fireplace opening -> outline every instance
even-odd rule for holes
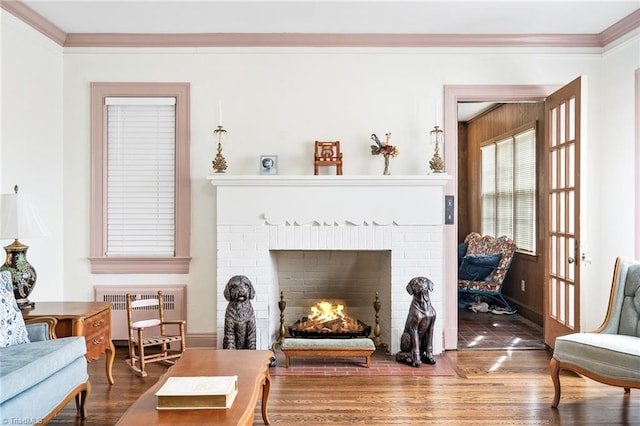
[[[339,338],[368,337],[371,332],[371,327],[358,319],[354,319],[347,315],[345,305],[341,303],[335,303],[328,301],[321,301],[310,307],[310,313],[288,327],[290,336],[307,338],[322,337]]]

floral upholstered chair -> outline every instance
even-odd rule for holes
[[[510,311],[515,312],[502,295],[502,287],[516,250],[515,241],[505,236],[495,237],[487,235],[483,236],[476,232],[471,232],[465,239],[458,249],[458,292],[485,296],[499,301]]]

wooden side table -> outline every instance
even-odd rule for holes
[[[102,353],[106,353],[106,375],[110,384],[114,384],[112,369],[115,356],[115,349],[111,337],[111,303],[107,302],[36,302],[34,308],[22,310],[23,318],[36,318],[46,316],[55,317],[58,321],[55,330],[57,337],[82,336],[86,339],[87,350],[86,357],[88,361],[99,359]]]

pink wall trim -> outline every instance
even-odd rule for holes
[[[561,86],[553,85],[445,85],[443,94],[444,102],[444,127],[445,141],[444,148],[445,172],[454,177],[445,189],[445,195],[453,195],[457,198],[457,184],[458,174],[457,170],[458,146],[457,136],[458,132],[457,109],[458,102],[465,101],[542,101]],[[444,309],[448,312],[455,312],[457,307],[457,254],[453,248],[458,245],[457,225],[452,226],[445,226],[445,263],[444,282],[452,284],[446,287],[444,293]],[[444,326],[444,344],[445,350],[457,349],[457,315],[448,317]],[[455,208],[459,205],[456,201]]]
[[[604,46],[612,42],[630,32],[640,27],[640,8],[610,27],[603,31],[600,35],[602,46]]]
[[[484,35],[438,34],[330,34],[316,33],[312,34],[274,33],[263,34],[257,33],[221,33],[217,34],[68,34],[64,47],[602,47],[599,36],[588,34],[560,34],[556,35],[538,34],[488,34]]]
[[[640,260],[640,69],[636,69],[635,72],[635,135],[635,212],[635,258]]]
[[[1,7],[32,27],[62,46],[64,46],[67,34],[62,30],[52,23],[37,13],[20,1],[1,1],[0,4]]]
[[[93,273],[189,273],[190,260],[191,206],[190,162],[190,83],[127,83],[91,83],[90,124],[91,132],[90,137],[91,141],[90,204],[90,258]],[[178,141],[176,156],[176,216],[175,255],[170,258],[114,258],[105,256],[106,240],[106,195],[104,185],[106,166],[106,113],[103,100],[107,96],[173,96],[177,97],[176,112],[176,137]]]
[[[640,28],[640,9],[598,34],[493,34],[473,35],[451,34],[326,34],[274,33],[182,34],[124,34],[72,33],[68,34],[18,0],[0,1],[1,7],[64,47],[603,47],[618,38],[635,29]]]

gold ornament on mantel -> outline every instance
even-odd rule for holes
[[[225,136],[227,132],[222,125],[218,125],[216,130],[214,130],[214,134],[218,136],[217,154],[215,158],[212,162],[213,168],[215,171],[215,173],[225,173],[227,168],[227,164],[226,160],[222,154],[222,146],[221,141],[224,134]]]
[[[430,169],[434,173],[444,173],[444,163],[442,159],[439,154],[439,145],[444,142],[443,139],[443,131],[438,127],[440,126],[435,125],[433,130],[430,131],[432,142],[435,146],[434,147],[434,154],[432,158],[429,162]]]

